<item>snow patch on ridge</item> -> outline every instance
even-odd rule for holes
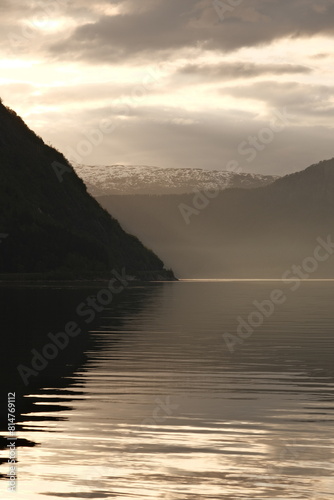
[[[252,188],[266,185],[272,183],[279,176],[260,175],[249,173],[237,173],[229,171],[211,170],[196,168],[165,168],[141,165],[122,165],[100,166],[74,165],[77,173],[85,182],[89,191],[93,196],[141,194],[173,194],[190,193],[196,190],[225,189],[233,187],[244,188]]]

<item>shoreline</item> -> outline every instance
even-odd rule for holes
[[[0,277],[0,286],[34,286],[32,285],[41,286],[60,286],[64,287],[81,286],[95,286],[102,285],[109,282],[110,278],[67,278],[63,277],[59,278],[55,277],[49,277],[33,275],[2,275]],[[140,278],[131,276],[127,277],[130,286],[131,285],[150,284],[166,282],[178,282],[179,280],[173,276],[173,278],[166,276],[158,276],[154,277],[153,275],[146,278]]]

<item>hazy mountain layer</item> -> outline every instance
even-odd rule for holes
[[[151,248],[160,254],[168,265],[172,266],[179,277],[281,278],[284,273],[289,273],[292,266],[301,266],[302,271],[294,269],[292,273],[300,273],[307,277],[334,277],[334,260],[327,242],[323,250],[319,250],[318,238],[324,241],[334,241],[334,159],[312,166],[301,172],[286,176],[265,187],[247,190],[241,189],[231,189],[221,192],[217,197],[210,199],[206,195],[140,196],[112,196],[99,198],[101,204],[117,216],[127,230],[134,232]],[[323,259],[315,262],[314,252]]]

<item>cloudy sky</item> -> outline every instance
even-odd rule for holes
[[[15,109],[36,132],[74,161],[86,164],[141,164],[168,167],[200,167],[212,169],[233,169],[237,163],[243,171],[280,174],[302,169],[311,164],[334,156],[333,126],[334,106],[333,68],[334,0],[99,0],[0,0],[0,68],[1,96],[5,104]]]

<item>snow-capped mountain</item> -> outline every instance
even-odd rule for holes
[[[90,193],[94,196],[102,196],[114,194],[122,195],[139,194],[173,194],[190,193],[195,190],[224,189],[233,187],[252,188],[266,185],[271,183],[279,177],[275,176],[250,174],[226,171],[186,168],[162,168],[142,165],[136,166],[119,165],[105,166],[97,166],[75,165],[75,169],[78,175],[84,180]]]

